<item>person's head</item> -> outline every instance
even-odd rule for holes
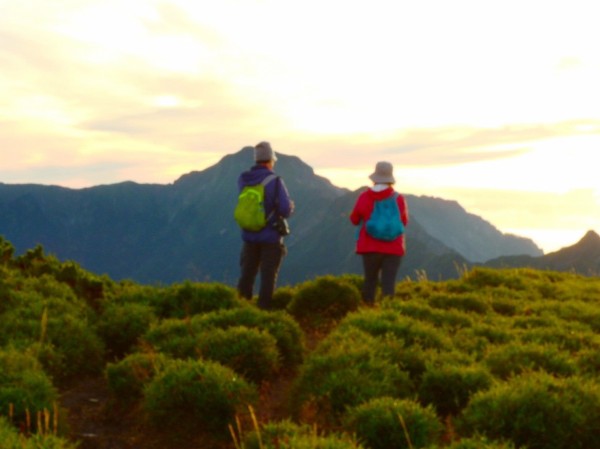
[[[385,184],[392,185],[395,183],[395,179],[393,175],[393,165],[389,162],[381,161],[377,162],[374,173],[372,173],[369,177],[374,184]]]
[[[269,142],[263,141],[254,146],[254,158],[256,163],[266,165],[272,167],[277,159],[276,155],[271,146]]]

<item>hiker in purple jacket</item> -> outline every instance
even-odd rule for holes
[[[260,269],[260,286],[258,300],[258,306],[263,309],[269,309],[281,263],[287,251],[283,241],[283,237],[273,225],[278,215],[287,219],[292,213],[294,208],[294,203],[290,198],[286,187],[281,177],[276,177],[265,185],[265,196],[264,203],[267,225],[257,232],[242,230],[243,245],[240,258],[241,274],[237,287],[240,297],[250,300],[252,298],[255,279]],[[245,186],[260,184],[267,177],[274,174],[273,169],[277,158],[269,142],[261,142],[253,148],[255,164],[251,169],[242,173],[238,180],[238,186],[240,193]]]

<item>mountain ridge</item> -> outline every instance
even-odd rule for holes
[[[231,215],[237,196],[237,176],[253,164],[251,150],[241,150],[225,156],[208,168],[183,174],[170,184],[142,184],[130,181],[78,189],[34,184],[0,185],[0,232],[21,252],[39,244],[61,259],[74,260],[90,271],[107,274],[116,279],[129,279],[146,283],[170,283],[184,280],[217,281],[233,284],[237,280],[240,240],[239,231]],[[327,178],[316,175],[313,169],[298,157],[280,154],[275,170],[284,179],[297,208],[291,220],[292,234],[286,241],[289,251],[280,275],[281,283],[297,282],[318,275],[342,273],[362,273],[360,258],[354,254],[355,229],[347,218],[357,197],[363,189],[353,191],[333,185]],[[403,259],[400,275],[414,277],[418,271],[426,271],[429,277],[442,279],[458,276],[457,268],[508,255],[542,256],[544,252],[530,239],[504,234],[482,218],[469,213],[456,201],[406,194],[412,220],[407,229],[407,256]]]

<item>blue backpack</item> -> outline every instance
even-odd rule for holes
[[[372,213],[365,226],[368,234],[376,239],[386,241],[393,241],[404,233],[404,225],[401,219],[400,212],[397,202],[398,192],[393,195],[383,200],[375,201]]]

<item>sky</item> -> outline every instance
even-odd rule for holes
[[[372,0],[368,2],[349,0],[198,0],[0,0],[0,183],[34,183],[79,188],[125,181],[166,184],[193,170],[201,170],[248,145],[268,139],[277,153],[296,155],[337,186],[354,189],[367,185],[377,160],[393,163],[398,192],[457,200],[469,212],[480,216],[504,232],[530,238],[547,253],[575,243],[590,229],[600,233],[600,36],[596,0]]]

